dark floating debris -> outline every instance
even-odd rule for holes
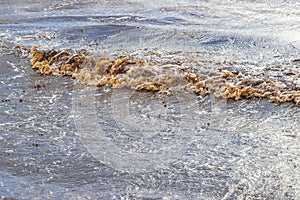
[[[299,59],[295,59],[291,61],[293,62],[300,62],[300,58]]]
[[[43,136],[45,134],[41,132],[37,134],[40,136]]]
[[[36,143],[32,143],[32,146],[37,147],[40,145]]]
[[[44,84],[38,84],[30,87],[37,90],[39,90],[46,87],[46,85]]]
[[[8,99],[1,99],[1,102],[10,102],[12,100]]]
[[[283,73],[293,75],[292,80],[262,78],[257,75],[243,74],[237,71],[225,71],[219,69],[212,73],[204,74],[189,73],[182,69],[190,64],[188,63],[177,63],[160,65],[129,57],[117,59],[113,59],[106,57],[102,57],[98,59],[81,53],[72,53],[68,51],[55,51],[57,50],[44,51],[38,50],[38,46],[33,46],[30,53],[31,57],[31,64],[32,68],[38,70],[41,74],[59,76],[70,76],[78,80],[84,84],[98,86],[108,85],[114,88],[125,87],[129,87],[139,91],[146,91],[157,92],[165,94],[173,94],[174,88],[178,88],[192,92],[198,95],[204,95],[213,94],[218,98],[235,99],[233,100],[246,99],[256,99],[265,98],[275,103],[292,102],[300,106],[300,93],[298,89],[298,79],[300,76],[299,72],[290,70]],[[42,86],[37,85],[35,89],[40,89]]]

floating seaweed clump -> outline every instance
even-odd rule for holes
[[[31,57],[30,61],[32,68],[37,70],[42,74],[60,76],[70,76],[87,85],[101,86],[106,85],[116,88],[121,87],[129,87],[139,91],[149,91],[167,94],[172,94],[175,90],[179,89],[191,91],[198,95],[204,95],[213,94],[217,97],[238,100],[240,99],[265,98],[273,102],[281,103],[286,102],[293,102],[297,105],[300,105],[300,95],[298,83],[298,79],[300,76],[299,72],[293,70],[293,75],[291,80],[262,78],[250,73],[245,75],[240,72],[227,71],[219,70],[213,73],[205,74],[200,74],[188,72],[185,67],[190,65],[188,63],[162,64],[160,65],[130,57],[125,57],[117,59],[113,59],[108,57],[102,57],[98,59],[81,53],[72,53],[68,51],[55,51],[57,50],[43,51],[39,50],[37,46],[33,46],[30,53]]]

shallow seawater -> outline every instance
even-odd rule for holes
[[[171,95],[136,91],[130,88],[119,88],[88,86],[68,77],[46,76],[31,68],[28,53],[14,47],[18,45],[30,48],[34,44],[45,50],[61,50],[84,51],[95,57],[106,56],[114,58],[131,57],[151,62],[157,65],[187,63],[187,73],[211,73],[219,69],[242,72],[247,75],[293,82],[296,92],[299,84],[300,50],[299,28],[300,6],[298,1],[274,1],[270,3],[262,1],[164,1],[83,1],[10,1],[0,0],[0,168],[0,196],[19,199],[233,199],[300,199],[299,143],[300,115],[299,106],[292,103],[275,104],[265,99],[248,99],[234,100],[217,98],[213,95],[199,96],[187,91],[181,90]]]

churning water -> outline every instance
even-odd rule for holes
[[[214,0],[210,1],[156,1],[132,0],[124,1],[64,0],[40,1],[0,0],[0,168],[0,196],[18,199],[293,199],[300,199],[300,134],[299,87],[300,89],[300,5],[299,1]],[[103,56],[115,65],[110,67],[108,75],[89,73],[82,78],[82,72],[92,72],[87,63],[81,67],[81,71],[71,74],[75,79],[55,73],[49,76],[32,69],[28,49],[37,44],[41,52],[69,52],[68,56],[79,54],[95,60]],[[230,90],[228,84],[240,88],[242,80],[250,88],[255,88],[254,96],[238,95]],[[216,96],[217,87],[216,82],[226,84],[225,93]],[[57,65],[73,64],[62,57]],[[122,72],[112,73],[113,66],[122,66]],[[135,58],[124,63],[115,64],[125,58]],[[103,77],[110,81],[99,84]],[[137,66],[137,60],[147,62]],[[157,81],[154,85],[149,78]]]

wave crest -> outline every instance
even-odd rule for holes
[[[293,71],[292,81],[282,80],[274,80],[267,78],[261,78],[254,74],[250,74],[245,75],[239,72],[224,71],[220,69],[214,72],[206,74],[199,74],[188,72],[189,63],[169,64],[154,64],[150,62],[130,57],[125,57],[117,59],[113,59],[108,57],[102,57],[98,59],[80,52],[76,53],[72,53],[68,51],[56,51],[58,50],[43,51],[39,50],[37,46],[33,46],[30,53],[31,57],[31,66],[42,74],[60,76],[71,76],[84,84],[98,86],[108,85],[114,88],[127,87],[140,91],[146,91],[157,92],[165,94],[171,94],[175,91],[186,90],[193,92],[198,95],[203,95],[214,94],[216,97],[237,100],[254,98],[258,99],[265,98],[273,102],[281,103],[286,102],[292,102],[299,106],[300,102],[300,94],[298,85],[295,77],[300,77],[300,73]]]

